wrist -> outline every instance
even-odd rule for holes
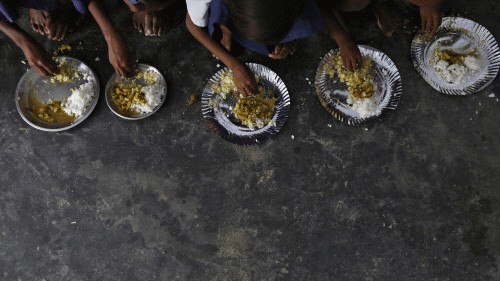
[[[112,30],[105,33],[104,38],[105,36],[105,41],[106,41],[108,45],[115,43],[117,41],[121,40],[121,38],[119,34],[116,30]]]
[[[229,69],[234,70],[238,69],[239,68],[244,67],[244,64],[242,62],[235,58],[231,58],[226,65]]]
[[[428,1],[430,2],[423,3],[419,5],[420,9],[433,10],[440,9],[441,5],[442,5],[442,1]]]
[[[353,40],[347,32],[342,31],[338,30],[340,31],[330,33],[330,37],[339,45],[341,45],[353,42]]]
[[[420,9],[423,10],[436,10],[439,8],[436,6],[421,6]]]
[[[36,41],[35,41],[31,38],[28,36],[22,35],[17,39],[15,41],[17,46],[23,50],[34,43],[36,43]]]
[[[346,35],[348,36],[343,36],[338,38],[335,40],[340,49],[341,47],[348,45],[352,45],[356,43],[354,41],[350,36]]]

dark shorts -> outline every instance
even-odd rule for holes
[[[229,11],[223,0],[212,0],[210,7],[208,25],[208,29],[211,35],[213,36],[216,25],[223,25],[231,30],[233,39],[246,48],[265,56],[268,56],[270,52],[269,47],[246,38],[237,32],[231,22]],[[324,21],[320,12],[314,0],[309,0],[303,9],[302,13],[300,14],[292,25],[287,34],[279,43],[285,43],[308,37],[324,29],[325,27]]]

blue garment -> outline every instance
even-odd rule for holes
[[[50,11],[56,10],[59,6],[58,0],[25,0],[19,1],[21,3],[14,3],[18,1],[13,0],[12,1],[0,0],[0,21],[5,21],[12,22],[16,20],[18,16],[17,9],[18,7],[22,7],[27,8],[39,10]],[[88,0],[71,0],[75,8],[79,13],[83,14],[87,14]]]
[[[280,42],[281,44],[308,37],[324,29],[325,28],[325,24],[319,9],[314,0],[308,0],[302,11],[291,26],[288,32]],[[216,24],[221,24],[227,27],[231,30],[233,39],[246,48],[265,56],[269,56],[270,52],[267,46],[249,39],[238,33],[232,23],[227,5],[225,4],[223,0],[213,0],[210,5],[208,24],[209,33],[213,36]]]

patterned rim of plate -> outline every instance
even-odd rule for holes
[[[278,133],[285,123],[288,117],[290,108],[290,99],[288,91],[285,84],[277,74],[268,68],[262,65],[254,63],[247,63],[247,65],[254,74],[260,77],[262,82],[274,88],[274,94],[277,99],[271,123],[260,129],[252,130],[242,125],[235,124],[224,114],[222,110],[216,109],[209,103],[214,95],[214,87],[219,81],[222,73],[229,70],[227,67],[220,70],[212,76],[205,86],[202,96],[201,104],[203,116],[209,127],[219,136],[229,142],[239,145],[253,145],[258,144],[270,138]],[[222,106],[228,106],[226,103],[220,102]]]
[[[498,44],[492,34],[483,26],[471,20],[458,17],[445,17],[435,36],[431,40],[423,38],[421,34],[416,34],[412,42],[411,49],[411,56],[415,68],[428,84],[441,93],[451,95],[466,95],[473,94],[480,91],[489,85],[497,75],[500,67],[500,53]],[[472,42],[477,44],[477,47],[482,47],[482,50],[486,56],[486,60],[488,67],[483,71],[483,75],[474,81],[469,81],[466,85],[459,87],[455,86],[444,81],[434,74],[434,71],[428,62],[427,55],[430,51],[431,43],[450,33],[450,31],[455,32],[460,32],[468,37]],[[467,30],[467,35],[462,31]]]
[[[336,90],[346,90],[345,84],[333,81],[337,78],[330,78],[326,72],[325,67],[332,57],[337,54],[338,49],[332,50],[324,56],[317,69],[315,80],[316,93],[323,107],[338,120],[347,125],[358,126],[368,125],[382,120],[396,109],[401,98],[402,92],[402,82],[400,74],[394,62],[386,55],[380,51],[370,46],[358,45],[362,55],[369,57],[373,60],[374,64],[372,72],[383,82],[383,87],[379,84],[377,90],[377,94],[382,96],[379,106],[380,113],[362,118],[354,110],[350,110],[345,101],[339,99],[341,98],[329,96]],[[380,88],[386,89],[380,94]]]
[[[111,89],[114,84],[115,80],[120,78],[120,75],[115,72],[110,78],[107,82],[105,92],[106,102],[110,110],[116,115],[124,119],[129,120],[138,120],[146,118],[152,115],[160,109],[166,99],[167,93],[167,85],[166,81],[164,77],[159,70],[152,66],[144,64],[136,64],[136,69],[141,71],[145,71],[152,70],[160,77],[160,80],[156,83],[160,83],[164,88],[164,94],[162,95],[160,103],[154,108],[152,112],[141,115],[133,116],[128,116],[123,114],[118,111],[120,110],[115,109],[111,101]]]
[[[30,114],[29,115],[22,109],[28,106],[21,104],[24,103],[22,96],[25,94],[22,91],[24,84],[30,82],[26,80],[31,76],[37,76],[43,79],[41,75],[37,74],[35,70],[31,68],[23,75],[19,81],[16,89],[15,100],[17,110],[24,121],[34,128],[44,131],[51,132],[56,132],[68,130],[78,125],[88,118],[95,108],[99,99],[100,91],[100,87],[99,80],[92,68],[79,59],[67,56],[59,56],[54,59],[57,61],[64,59],[72,63],[79,65],[79,67],[84,67],[90,76],[94,83],[95,91],[95,95],[91,104],[88,105],[84,114],[83,114],[72,122],[68,123],[61,123],[58,127],[58,124],[50,124],[40,120]],[[37,120],[32,120],[33,117]]]

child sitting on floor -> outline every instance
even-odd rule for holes
[[[329,5],[338,11],[345,12],[358,11],[363,9],[371,3],[375,15],[379,26],[383,32],[387,37],[391,36],[397,27],[401,25],[399,13],[393,0],[346,0],[340,1],[318,0],[324,3],[336,3]],[[444,0],[397,0],[406,3],[412,3],[420,8],[421,24],[421,31],[433,35],[441,25],[442,15],[440,8]]]
[[[351,69],[357,68],[362,61],[360,52],[356,44],[341,26],[333,12],[319,10],[324,7],[317,0],[236,0],[187,0],[188,13],[186,19],[188,29],[196,39],[224,63],[233,72],[234,80],[240,94],[249,95],[256,91],[256,80],[245,65],[230,54],[233,39],[246,48],[274,59],[282,59],[296,52],[295,40],[308,37],[326,28],[330,35],[339,45],[345,66]],[[213,38],[220,33],[220,43]]]
[[[93,16],[103,33],[108,46],[109,61],[118,73],[122,76],[131,76],[133,71],[127,48],[125,43],[104,12],[100,2],[96,0],[84,1],[86,0],[72,0],[73,6],[61,5],[58,0],[27,0],[19,2],[12,0],[0,0],[0,30],[15,42],[14,43],[21,48],[30,66],[41,74],[47,76],[57,73],[57,67],[51,57],[43,47],[32,37],[14,22],[18,16],[16,11],[19,6],[25,7],[30,9],[30,19],[34,30],[44,35],[53,40],[58,40],[63,39],[72,26],[71,17],[67,16],[75,9],[81,14],[85,14],[88,10]]]
[[[345,30],[339,25],[343,21],[339,12],[345,12],[360,11],[372,3],[374,13],[377,19],[378,24],[385,36],[390,37],[401,22],[399,14],[394,4],[394,0],[338,0],[334,1],[328,0],[316,0],[322,11],[325,18],[327,30],[333,39],[338,43],[344,66],[350,70],[358,69],[362,61],[360,53],[354,51],[354,47],[347,48],[343,47],[353,43],[351,39],[348,44],[340,41],[350,37],[348,35],[336,36],[334,35],[345,33]],[[421,31],[433,35],[441,25],[442,15],[440,8],[444,0],[401,0],[399,1],[409,2],[420,7],[420,13],[422,24]]]

